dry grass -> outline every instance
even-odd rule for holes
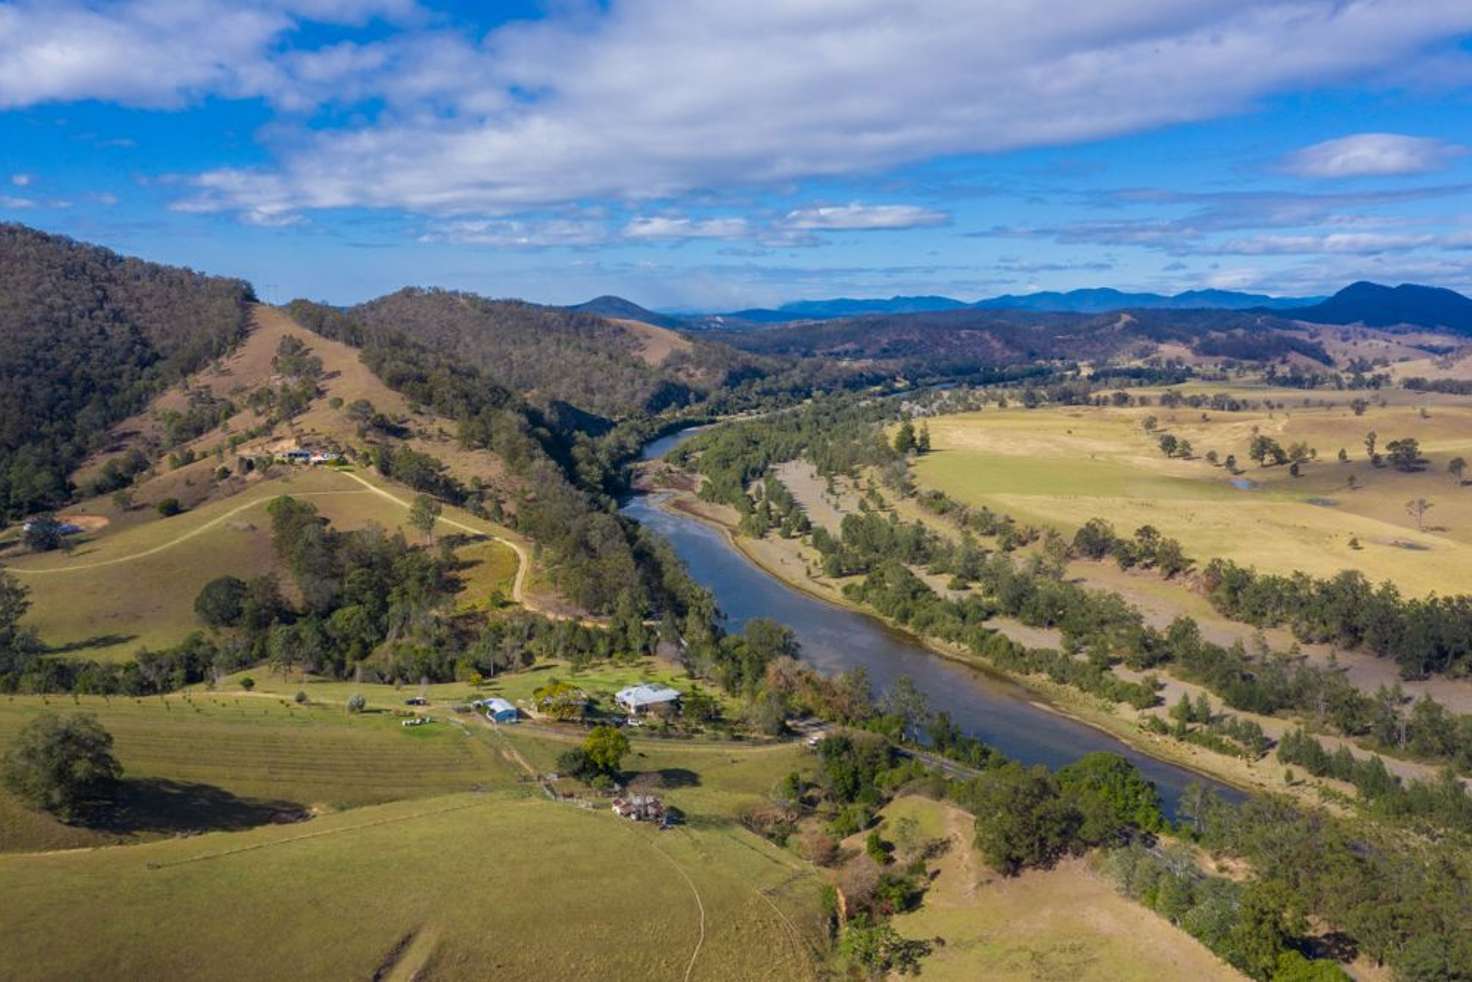
[[[900,798],[886,809],[886,834],[901,814],[917,819],[926,837],[938,831],[950,839],[950,849],[930,866],[938,873],[919,910],[897,916],[893,926],[906,937],[945,939],[923,963],[924,978],[939,980],[1014,979],[1022,980],[1239,979],[1238,975],[1198,942],[1148,910],[1121,897],[1080,860],[1070,860],[1049,871],[1030,871],[1014,878],[999,877],[984,866],[971,847],[972,816],[954,807],[926,799]]]
[[[618,325],[635,337],[639,344],[638,356],[645,364],[655,367],[662,365],[675,351],[688,352],[693,350],[693,342],[672,330],[637,321],[613,318],[611,322]]]
[[[1182,541],[1190,555],[1204,559],[1219,556],[1279,573],[1300,569],[1322,577],[1353,567],[1375,580],[1392,579],[1409,594],[1472,592],[1472,488],[1455,486],[1444,471],[1451,456],[1472,456],[1472,400],[1407,398],[1356,417],[1348,408],[1349,393],[1323,395],[1338,404],[1329,408],[1301,406],[1302,391],[1268,390],[1241,394],[1290,402],[1290,409],[1271,412],[1217,413],[1185,409],[1101,409],[1089,407],[992,410],[929,420],[935,452],[918,461],[919,481],[972,504],[986,504],[1024,520],[1071,530],[1093,517],[1107,517],[1121,533],[1149,524]],[[1158,416],[1160,429],[1190,441],[1199,456],[1209,450],[1236,455],[1251,490],[1235,488],[1223,468],[1197,460],[1166,459],[1140,424],[1146,415]],[[1302,439],[1318,450],[1319,458],[1294,479],[1285,467],[1259,468],[1246,457],[1254,426],[1285,445]],[[1380,433],[1380,446],[1403,435],[1417,438],[1430,462],[1427,471],[1411,474],[1369,466],[1362,439],[1371,428]],[[1405,511],[1405,501],[1420,496],[1435,502],[1424,532]],[[1350,463],[1335,461],[1340,446],[1350,452]],[[1348,489],[1351,474],[1360,487]]]

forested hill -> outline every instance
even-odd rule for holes
[[[1459,334],[1472,335],[1472,299],[1448,289],[1408,284],[1391,287],[1362,281],[1350,285],[1321,303],[1291,312],[1294,318],[1315,323],[1334,324],[1362,323],[1371,326],[1383,327],[1405,325],[1449,329]]]
[[[636,412],[650,412],[698,401],[707,390],[724,384],[727,374],[752,358],[703,342],[689,342],[654,352],[645,338],[625,324],[592,314],[512,300],[494,300],[463,292],[409,288],[345,310],[346,319],[370,331],[396,330],[479,370],[498,383],[538,404],[564,403],[604,417],[617,418]]]
[[[59,504],[68,497],[67,474],[106,437],[111,425],[144,407],[156,392],[224,353],[244,335],[253,291],[248,283],[143,261],[14,224],[0,224],[0,515],[12,518]]]
[[[1295,354],[1328,365],[1331,360],[1320,345],[1304,338],[1291,322],[1260,312],[1213,310],[1129,310],[1099,314],[971,309],[867,316],[750,331],[717,332],[713,336],[745,350],[763,354],[867,361],[915,377],[938,377],[1051,360],[1100,360],[1134,355],[1164,343],[1181,344],[1201,356],[1250,360],[1272,360]]]

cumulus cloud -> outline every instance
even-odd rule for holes
[[[10,180],[13,185],[19,187],[27,187],[33,182],[33,176],[27,173],[15,173],[11,175]]]
[[[1041,1],[979,6],[970,0],[846,0],[826,3],[755,0],[734,7],[723,0],[617,0],[605,6],[555,5],[544,20],[509,24],[472,44],[440,39],[453,70],[434,72],[432,58],[411,81],[384,66],[415,61],[406,39],[379,50],[344,49],[273,61],[274,81],[301,86],[295,97],[311,102],[313,79],[384,105],[368,122],[297,135],[279,145],[277,162],[261,170],[212,171],[199,179],[194,204],[213,209],[385,207],[438,212],[503,212],[610,197],[634,203],[715,189],[870,173],[930,157],[1086,141],[1242,110],[1262,96],[1291,87],[1340,81],[1400,65],[1441,40],[1472,29],[1472,8],[1460,0],[1405,0],[1395,4],[1333,0],[1156,0],[1148,4],[1112,0],[1071,8],[1067,17],[1052,16]]]
[[[808,230],[893,230],[944,225],[951,220],[947,212],[911,205],[871,205],[852,203],[847,205],[814,207],[791,211],[781,223],[789,228]]]
[[[1453,159],[1465,153],[1465,148],[1439,140],[1388,133],[1363,133],[1318,143],[1294,152],[1283,159],[1280,167],[1288,173],[1311,178],[1342,178],[1423,174],[1447,169]]]
[[[407,17],[415,10],[412,0],[266,0],[247,4],[221,0],[16,0],[0,3],[0,110],[51,102],[97,99],[146,108],[176,107],[206,95],[234,97],[285,94],[284,71],[276,62],[278,41],[304,21],[357,25],[376,16]]]

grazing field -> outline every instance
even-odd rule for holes
[[[894,928],[908,938],[944,938],[923,964],[923,977],[941,982],[979,979],[1072,980],[1238,979],[1242,978],[1199,943],[1152,912],[1120,896],[1080,860],[1069,860],[1048,871],[1032,870],[1013,878],[1002,878],[989,870],[971,848],[972,816],[951,806],[921,798],[900,798],[886,808],[882,834],[889,836],[900,815],[915,819],[924,838],[949,837],[950,848],[930,866],[938,872],[919,909],[894,917]]]
[[[257,692],[289,697],[302,689],[315,701],[343,704],[352,694],[362,694],[370,707],[403,707],[405,699],[422,695],[430,701],[430,710],[442,712],[452,705],[496,695],[523,706],[531,703],[534,691],[555,679],[575,686],[590,696],[597,708],[614,713],[613,695],[622,688],[644,682],[657,682],[688,691],[695,681],[685,670],[648,656],[630,664],[615,665],[604,661],[578,672],[568,663],[548,659],[528,669],[493,676],[476,685],[466,682],[451,682],[399,687],[310,677],[303,679],[294,673],[286,678],[261,668],[243,671],[225,679],[221,684],[222,690],[237,690],[241,675],[251,675]],[[736,711],[738,704],[718,689],[705,685],[701,689],[721,701],[728,711]]]
[[[0,907],[0,976],[13,979],[76,977],[267,979],[403,977],[469,978],[812,979],[812,947],[821,939],[817,879],[779,851],[739,829],[692,827],[666,832],[538,798],[511,798],[494,793],[388,804],[324,817],[308,823],[88,852],[0,858],[0,881],[28,900]]]
[[[251,485],[241,493],[171,518],[157,518],[84,539],[69,553],[56,552],[19,558],[6,567],[30,588],[33,605],[27,621],[50,646],[100,660],[125,660],[141,647],[166,647],[201,627],[192,607],[202,584],[222,574],[249,578],[275,569],[266,504],[282,494],[309,500],[338,529],[348,530],[375,523],[391,530],[405,526],[408,511],[345,474],[326,468],[302,468]],[[517,566],[516,553],[499,542],[487,541],[464,546],[465,606],[483,606],[497,589],[509,598]],[[454,508],[445,515],[490,530],[490,526]],[[412,493],[399,489],[396,496],[408,499]],[[413,542],[419,533],[408,531]]]
[[[458,728],[442,723],[407,731],[386,712],[348,716],[341,705],[298,705],[288,699],[203,692],[162,698],[9,696],[0,702],[0,754],[23,724],[44,710],[93,712],[115,739],[115,752],[125,769],[125,812],[107,828],[94,831],[66,826],[24,809],[10,795],[0,791],[0,850],[63,848],[193,829],[260,824],[279,812],[305,809],[327,811],[490,786],[514,787],[520,775],[500,754]]]
[[[1072,531],[1092,517],[1105,517],[1124,535],[1147,523],[1180,540],[1193,559],[1224,557],[1271,572],[1303,571],[1323,577],[1354,567],[1374,580],[1393,579],[1406,594],[1472,592],[1472,486],[1459,485],[1446,471],[1453,457],[1472,458],[1472,400],[1387,392],[1388,406],[1372,405],[1358,417],[1349,406],[1356,393],[1197,385],[1178,388],[1182,393],[1228,391],[1242,398],[1288,403],[1285,409],[1230,412],[1194,409],[1063,407],[993,410],[928,419],[934,452],[919,458],[915,470],[922,487],[936,488],[970,505],[986,505],[1022,520]],[[1286,447],[1301,440],[1318,452],[1295,478],[1286,466],[1260,467],[1248,458],[1249,443],[1259,431]],[[1418,439],[1427,464],[1414,474],[1370,464],[1363,441],[1371,429],[1378,434],[1378,449],[1403,436]],[[1156,441],[1163,432],[1191,442],[1194,459],[1166,458]],[[1237,476],[1203,459],[1208,450],[1237,457]],[[1422,529],[1405,508],[1416,497],[1431,501]],[[1156,416],[1156,432],[1146,432],[1143,422]],[[1350,455],[1348,463],[1336,460],[1340,447]]]

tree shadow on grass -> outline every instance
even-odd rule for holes
[[[701,782],[699,774],[694,771],[684,768],[673,767],[660,769],[658,773],[661,787],[671,789],[700,786]]]
[[[111,647],[128,643],[136,639],[137,634],[131,634],[111,633],[113,634],[100,634],[87,638],[63,644],[47,647],[47,654],[62,654],[91,649]]]
[[[108,805],[91,808],[79,823],[93,829],[123,835],[146,833],[171,834],[204,831],[239,831],[267,824],[278,824],[302,821],[310,816],[305,807],[292,801],[242,798],[224,789],[207,784],[158,778],[135,778],[118,781]]]

